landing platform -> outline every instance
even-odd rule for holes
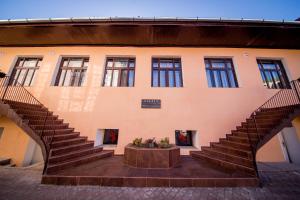
[[[219,167],[209,164],[204,161],[195,160],[189,156],[181,156],[181,165],[177,167],[168,169],[145,169],[130,167],[123,163],[124,156],[114,156],[90,163],[78,166],[68,169],[56,172],[55,174],[50,174],[42,176],[42,183],[45,184],[68,185],[92,185],[109,186],[144,187],[229,187],[252,186],[258,186],[258,179],[245,174],[223,169]]]

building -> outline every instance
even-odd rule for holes
[[[300,22],[294,21],[289,22],[256,20],[191,19],[101,18],[72,19],[26,20],[0,20],[0,68],[10,77],[8,83],[2,81],[2,97],[6,96],[6,103],[27,97],[15,95],[23,90],[13,92],[13,87],[21,85],[39,101],[76,130],[68,130],[77,137],[79,131],[81,138],[59,144],[56,148],[71,145],[81,144],[82,140],[95,141],[94,146],[103,146],[104,150],[113,150],[115,155],[123,155],[125,146],[137,138],[155,138],[159,140],[168,136],[170,142],[179,146],[181,155],[187,155],[223,138],[238,126],[238,131],[244,128],[242,123],[259,107],[281,90],[291,91],[297,88],[289,82],[300,77]],[[42,155],[47,158],[47,148],[43,146],[24,123],[18,118],[18,123],[8,116],[7,108],[2,107],[2,114],[0,124],[0,157],[10,157],[18,166],[25,165],[42,160]],[[295,114],[289,124],[283,127],[257,150],[256,161],[283,161],[300,163],[299,153],[299,119]],[[5,88],[8,84],[11,89],[11,93],[5,93]],[[68,128],[66,123],[57,128],[64,130]],[[39,124],[40,132],[46,125]],[[288,99],[288,95],[281,97]]]

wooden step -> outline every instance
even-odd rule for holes
[[[226,137],[229,141],[237,142],[242,143],[249,143],[249,138],[246,136],[237,136],[229,134],[227,134]],[[252,141],[255,141],[253,140],[257,141],[257,140],[256,138],[252,138]]]
[[[43,134],[43,136],[52,136],[53,134],[56,135],[69,134],[74,132],[74,128],[68,128],[64,129],[58,129],[54,130],[56,129],[50,130],[35,130],[35,132],[39,135]]]
[[[86,141],[88,142],[73,145],[57,148],[55,148],[51,149],[51,157],[54,156],[65,154],[73,151],[76,151],[88,148],[90,148],[94,146],[94,142],[92,141]]]
[[[21,109],[19,109],[14,110],[19,114],[28,115],[40,115],[46,117],[47,115],[49,116],[53,115],[53,112],[40,110],[23,109],[19,110]]]
[[[253,132],[266,133],[271,129],[267,128],[250,128],[249,126],[249,128],[238,126],[235,128],[239,131],[249,132]]]
[[[75,158],[84,156],[89,155],[95,153],[101,152],[103,149],[103,147],[90,147],[92,148],[81,149],[83,150],[74,151],[64,154],[56,156],[51,156],[49,159],[49,163],[52,164],[53,164],[66,161],[70,159],[74,159]]]
[[[43,120],[28,120],[28,124],[31,125],[39,125],[50,124],[54,124],[56,125],[61,124],[63,123],[63,119],[57,119],[53,120],[47,119],[46,122],[44,118]]]
[[[36,115],[31,115],[23,114],[18,115],[24,119],[33,120],[45,120],[46,118],[46,116]],[[54,120],[58,119],[58,115],[53,115],[51,116],[47,116],[47,119],[50,120]]]
[[[51,145],[52,148],[56,148],[65,147],[77,144],[85,143],[87,141],[87,137],[84,137],[80,136],[82,137],[78,137],[76,138],[70,139],[59,141],[53,142]]]
[[[237,164],[248,167],[253,168],[253,162],[252,160],[237,156],[232,154],[219,151],[210,147],[202,147],[201,149],[205,154],[210,155],[210,156],[218,159],[223,160]]]
[[[213,143],[212,141],[211,146],[211,147],[217,149],[218,151],[222,151],[228,153],[238,156],[246,158],[251,159],[253,158],[252,153],[249,149],[248,151],[235,148],[229,146],[223,145],[219,143]]]
[[[113,151],[102,151],[100,152],[95,153],[85,156],[81,157],[66,161],[67,162],[62,162],[55,164],[48,165],[47,169],[47,173],[50,174],[57,171],[72,167],[91,162],[104,158],[109,157],[113,155]]]
[[[273,127],[274,127],[275,123],[270,124],[262,123],[254,123],[250,122],[246,123],[247,122],[242,122],[241,125],[241,127],[246,128],[257,128],[255,127],[260,128],[265,128],[269,129]]]

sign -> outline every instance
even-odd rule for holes
[[[161,107],[161,100],[159,99],[142,99],[141,102],[141,108],[153,108],[160,109]]]

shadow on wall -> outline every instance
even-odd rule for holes
[[[13,163],[18,167],[24,166],[28,166],[43,161],[43,158],[40,146],[33,140],[20,128],[12,121],[5,117],[0,117],[0,125],[2,132],[0,139],[0,157],[5,158],[11,158]]]

